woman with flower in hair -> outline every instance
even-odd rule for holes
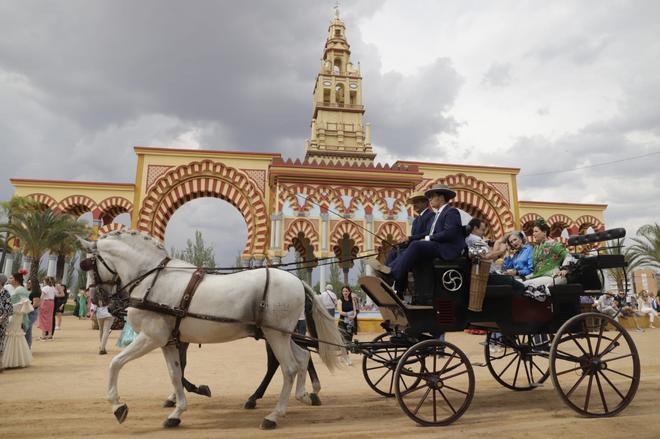
[[[532,258],[533,260],[533,271],[531,275],[527,276],[527,280],[524,282],[526,286],[532,286],[536,287],[541,285],[550,286],[556,283],[561,284],[565,283],[566,271],[560,269],[569,255],[568,251],[561,243],[556,241],[549,237],[550,228],[543,219],[539,219],[533,227],[533,237],[536,244],[533,250]]]

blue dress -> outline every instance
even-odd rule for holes
[[[133,329],[126,319],[124,317],[124,327],[116,343],[117,346],[123,348],[127,347],[135,338],[137,334]]]
[[[512,256],[505,256],[502,268],[508,270],[514,268],[519,276],[528,276],[532,274],[533,270],[533,247],[527,243],[517,253]]]

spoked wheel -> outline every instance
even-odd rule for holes
[[[536,388],[549,377],[548,364],[548,356],[552,339],[551,334],[519,335],[510,336],[488,332],[486,339],[486,343],[484,348],[486,364],[492,376],[503,386],[516,391],[526,391]]]
[[[407,351],[408,347],[400,346],[392,347],[381,347],[372,350],[370,354],[363,355],[362,369],[365,380],[370,387],[377,393],[386,397],[394,397],[394,373],[397,366],[402,355]],[[382,342],[384,345],[390,342],[391,334],[385,333],[377,336],[372,343]],[[413,378],[409,379],[405,379],[402,385],[411,387],[415,385],[419,378]]]
[[[564,402],[577,413],[590,417],[601,417],[614,416],[620,412],[632,401],[639,386],[640,372],[640,363],[636,346],[627,331],[617,322],[608,316],[597,313],[584,313],[571,318],[558,331],[552,345],[549,359],[550,371],[555,388]]]
[[[438,426],[450,424],[462,416],[469,406],[474,395],[475,382],[473,369],[466,355],[454,345],[436,340],[426,340],[412,346],[402,357],[395,371],[394,384],[395,394],[401,408],[409,417],[422,426]],[[407,386],[403,384],[412,378],[418,383],[413,386]]]

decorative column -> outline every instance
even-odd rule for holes
[[[273,233],[274,236],[273,241],[273,249],[281,250],[282,245],[281,240],[281,236],[282,220],[283,214],[280,212],[272,215],[273,225],[274,230]]]
[[[63,270],[62,278],[60,281],[66,285],[68,281],[70,268],[71,268],[71,263],[69,258],[66,258]],[[69,285],[67,285],[67,287],[72,287]]]
[[[373,252],[374,250],[374,218],[372,213],[365,214],[366,227],[368,231],[367,236],[366,244],[366,248],[367,252]],[[369,276],[374,276],[375,274],[371,266],[367,264],[365,266],[365,274]]]
[[[321,250],[320,254],[323,258],[327,254],[329,245],[328,243],[329,237],[329,215],[327,211],[320,214],[321,222],[320,238],[321,240],[320,244]],[[326,265],[319,265],[319,288],[321,292],[325,289],[326,281]],[[327,208],[322,207],[323,210],[327,210]]]
[[[55,254],[49,254],[48,261],[47,272],[47,276],[51,277],[55,277],[56,276],[57,268],[57,255]]]
[[[9,252],[5,254],[5,264],[3,268],[3,273],[8,277],[12,275],[12,269],[14,260],[14,256],[13,253]]]

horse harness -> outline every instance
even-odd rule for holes
[[[171,339],[178,347],[180,343],[180,325],[183,318],[187,317],[223,323],[249,323],[255,326],[255,338],[260,339],[263,335],[261,329],[262,328],[264,312],[267,306],[267,298],[270,281],[270,269],[266,267],[266,276],[264,288],[261,299],[256,305],[253,313],[255,317],[251,323],[236,319],[189,312],[188,309],[196,292],[206,273],[206,269],[198,268],[193,272],[180,301],[177,307],[155,302],[149,298],[162,270],[164,270],[171,259],[167,256],[156,266],[125,285],[121,287],[121,280],[117,272],[108,266],[100,254],[95,255],[80,262],[80,267],[85,271],[92,271],[94,279],[94,284],[89,286],[97,288],[105,295],[102,285],[111,285],[117,287],[118,291],[126,290],[129,296],[138,285],[151,274],[155,273],[150,285],[142,298],[130,298],[127,305],[139,309],[152,311],[174,316],[176,320]],[[98,271],[97,260],[101,262],[107,271],[111,273],[113,277],[110,281],[103,281]]]

